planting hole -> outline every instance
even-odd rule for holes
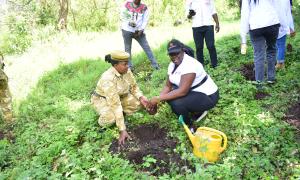
[[[254,65],[253,63],[248,63],[250,64],[244,64],[240,69],[241,74],[246,78],[244,79],[251,81],[255,81]]]
[[[176,148],[177,140],[173,138],[167,137],[167,130],[158,126],[160,125],[154,124],[144,124],[129,130],[128,134],[129,133],[132,139],[131,141],[126,141],[126,143],[123,147],[119,147],[117,139],[113,141],[109,149],[112,154],[119,153],[122,158],[128,159],[131,163],[135,164],[136,168],[141,171],[146,171],[153,175],[161,175],[165,173],[176,171],[182,172],[187,169],[191,169],[191,167],[187,161],[181,159],[179,154],[175,153],[174,150]]]
[[[296,127],[299,132],[300,130],[300,98],[297,103],[290,107],[287,112],[284,119],[290,124]]]

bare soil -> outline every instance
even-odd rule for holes
[[[241,74],[245,77],[246,80],[251,81],[255,81],[255,79],[254,64],[252,63],[247,63],[249,64],[244,64],[240,69]],[[261,100],[272,95],[268,94],[270,93],[262,92],[258,91],[255,95],[254,98],[257,100]]]
[[[293,48],[291,44],[289,42],[287,45],[287,52],[292,52],[293,50]]]
[[[191,165],[186,160],[182,160],[179,154],[175,153],[173,150],[176,148],[177,140],[173,138],[167,137],[167,130],[158,126],[160,125],[154,124],[145,124],[134,128],[129,133],[132,139],[133,140],[127,142],[124,146],[120,147],[117,140],[113,141],[109,149],[111,153],[115,154],[118,153],[123,158],[128,159],[131,163],[135,164],[136,168],[141,171],[145,171],[155,176],[164,174],[174,170],[175,169],[182,173],[187,169],[192,169]],[[148,158],[147,162],[147,156],[152,158]]]
[[[268,93],[264,92],[258,92],[260,91],[256,92],[255,97],[253,97],[257,100],[261,100],[267,97],[272,96]]]
[[[250,64],[245,64],[241,67],[240,71],[243,76],[244,76],[246,80],[253,81],[255,81],[254,65],[253,63],[248,63]]]
[[[293,126],[295,126],[300,133],[300,100],[299,98],[298,102],[289,108],[284,118],[284,120]]]
[[[0,140],[7,139],[9,142],[14,143],[15,139],[15,137],[12,131],[8,130],[10,131],[1,130],[0,128]]]

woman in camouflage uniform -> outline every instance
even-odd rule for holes
[[[128,61],[130,56],[128,53],[121,51],[114,51],[110,54],[105,56],[105,61],[106,61],[112,64],[112,67],[110,68],[102,74],[92,95],[91,100],[92,103],[97,112],[100,116],[98,122],[100,126],[106,126],[115,123],[119,129],[120,133],[119,138],[119,144],[124,144],[126,138],[129,138],[124,121],[124,114],[129,115],[137,111],[142,105],[145,109],[148,104],[148,100],[142,93],[139,88],[131,71],[128,67]]]

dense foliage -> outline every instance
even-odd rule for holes
[[[179,152],[182,158],[191,161],[196,168],[196,174],[187,169],[186,174],[179,174],[175,168],[172,173],[157,177],[161,179],[295,179],[300,177],[299,145],[295,128],[286,123],[282,119],[287,108],[299,99],[300,85],[299,73],[300,69],[299,59],[300,52],[297,48],[291,53],[287,54],[286,69],[278,72],[277,77],[278,83],[272,86],[268,86],[266,90],[271,96],[261,100],[253,99],[257,89],[242,76],[238,70],[243,64],[251,63],[253,57],[250,51],[247,56],[243,56],[238,53],[239,45],[239,35],[231,35],[216,42],[221,65],[216,69],[206,68],[219,87],[221,99],[215,108],[210,111],[204,122],[199,122],[197,126],[208,126],[222,131],[228,135],[229,145],[219,162],[205,167],[203,161],[194,157],[190,143],[182,127],[178,124],[177,119],[166,104],[161,106],[157,115],[151,117],[142,111],[135,114],[129,118],[129,128],[145,122],[160,122],[161,126],[168,129],[169,135],[178,139],[179,144],[174,151]],[[117,128],[111,128],[100,134],[97,122],[97,115],[91,107],[89,101],[90,95],[100,75],[110,66],[102,61],[86,60],[80,60],[72,65],[63,65],[58,69],[44,76],[28,98],[20,106],[17,122],[13,127],[15,139],[11,138],[0,140],[0,179],[95,179],[121,179],[125,177],[129,179],[151,179],[147,173],[136,171],[134,165],[119,157],[109,153],[108,148],[112,140],[118,136]],[[145,95],[149,97],[158,94],[165,81],[166,68],[169,60],[166,54],[166,48],[164,44],[162,47],[154,51],[161,66],[161,70],[152,72],[144,54],[139,54],[133,58],[138,65],[135,74],[138,82]],[[299,35],[294,39],[289,39],[295,48],[300,42]],[[2,131],[11,127],[1,127]],[[206,60],[208,56],[206,51]]]

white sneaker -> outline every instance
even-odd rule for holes
[[[192,134],[196,133],[195,132],[194,128],[192,127],[190,128],[189,128]]]
[[[204,111],[200,117],[195,121],[198,122],[201,120],[207,115],[208,111]]]

